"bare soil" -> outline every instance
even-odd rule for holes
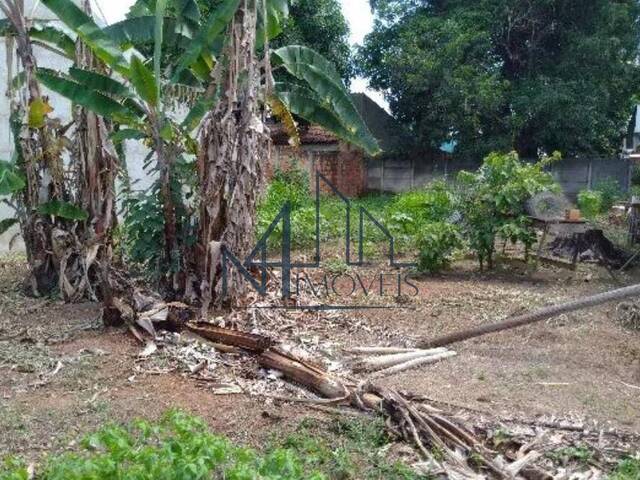
[[[259,446],[271,435],[292,429],[304,416],[324,417],[304,403],[284,403],[246,394],[218,395],[208,386],[179,371],[165,373],[139,369],[141,345],[123,329],[103,329],[100,323],[100,307],[94,304],[66,305],[56,300],[27,298],[20,292],[26,266],[20,257],[0,258],[0,451],[38,459],[45,451],[71,449],[77,437],[109,421],[119,422],[142,416],[153,419],[169,408],[178,407],[205,417],[213,429],[243,443]],[[640,431],[640,332],[624,329],[616,320],[615,305],[607,305],[510,331],[490,335],[453,346],[459,355],[445,361],[383,379],[378,382],[428,396],[434,401],[481,412],[492,417],[545,418],[564,419],[632,431]],[[550,303],[610,289],[616,286],[603,268],[580,265],[578,272],[542,267],[533,273],[515,265],[507,265],[482,275],[471,261],[460,261],[446,274],[416,279],[420,295],[405,299],[405,307],[393,310],[368,310],[340,313],[338,320],[325,324],[320,317],[306,326],[308,333],[342,346],[410,345],[419,337],[440,335]],[[640,271],[621,278],[628,285],[640,279]]]

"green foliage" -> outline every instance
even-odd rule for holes
[[[615,470],[611,474],[608,478],[608,480],[636,480],[640,479],[640,459],[631,457],[620,462]]]
[[[133,264],[137,265],[152,278],[157,277],[159,273],[160,261],[162,256],[164,241],[164,224],[162,208],[156,187],[149,192],[140,192],[126,196],[123,203],[124,210],[126,214],[121,227],[121,245],[125,257]]]
[[[234,16],[239,4],[239,0],[223,0],[217,9],[212,11],[208,18],[200,27],[193,41],[189,43],[187,50],[182,55],[173,75],[174,81],[178,79],[180,74],[186,69],[192,66],[198,62],[199,57],[206,53],[212,54],[211,48],[219,44],[218,40],[224,34],[226,27]]]
[[[313,49],[329,60],[336,68],[346,85],[354,75],[349,42],[349,26],[342,12],[341,3],[337,0],[291,0],[289,8],[289,18],[283,23],[282,32],[273,42],[273,48],[277,48],[287,45],[303,45]]]
[[[0,195],[11,195],[23,189],[26,185],[24,177],[14,163],[2,160],[0,160]]]
[[[159,191],[160,187],[159,182],[154,182],[149,189],[138,191],[124,191],[122,196],[123,200],[123,219],[119,231],[119,242],[122,253],[130,266],[138,268],[142,274],[151,280],[157,280],[170,273],[177,272],[181,268],[183,249],[192,247],[196,241],[198,200],[195,194],[196,188],[195,162],[191,159],[181,155],[174,159],[174,166],[171,178],[171,190],[176,207],[177,233],[180,245],[166,264],[162,263],[164,252],[164,216]]]
[[[295,165],[285,171],[277,169],[258,207],[257,216],[257,238],[263,234],[274,219],[286,201],[291,202],[292,247],[297,248],[312,248],[315,244],[315,232],[316,214],[315,197],[310,194],[308,174]],[[321,242],[344,239],[346,226],[345,204],[338,198],[332,195],[322,197],[320,204],[320,235]],[[351,234],[353,239],[357,239],[359,223],[359,207],[363,207],[377,219],[382,220],[383,210],[388,201],[387,196],[376,195],[351,200]],[[383,239],[382,233],[369,222],[365,220],[364,229],[365,244],[364,251],[371,254],[372,243]],[[282,235],[282,227],[278,225],[269,239],[268,244],[271,249],[281,247]]]
[[[98,88],[108,93],[113,93],[112,84],[107,82],[103,76],[96,74],[89,74],[79,69],[73,69],[76,76],[74,80],[68,79],[56,72],[40,68],[37,75],[39,81],[48,88],[61,95],[71,100],[76,104],[86,108],[99,115],[105,116],[109,118],[116,117],[121,119],[130,118],[135,114],[128,108],[112,98],[98,91]],[[122,86],[119,90],[120,94],[128,92],[126,88]]]
[[[37,469],[39,480],[104,480],[189,479],[223,478],[231,480],[324,480],[332,479],[425,480],[427,477],[416,475],[406,466],[388,461],[377,451],[389,443],[382,420],[364,418],[332,421],[328,429],[322,428],[313,420],[305,421],[295,433],[283,438],[274,439],[263,453],[235,446],[226,438],[213,434],[202,420],[182,412],[173,410],[168,412],[157,422],[138,420],[125,426],[109,425],[83,438],[77,451],[50,457]],[[0,480],[26,480],[29,476],[26,464],[15,458],[7,458],[0,465]]]
[[[593,452],[586,447],[582,446],[575,447],[566,447],[554,450],[547,453],[547,456],[553,460],[563,465],[567,465],[570,462],[587,463],[593,458]]]
[[[49,215],[69,220],[73,220],[82,221],[88,219],[88,213],[81,208],[71,203],[55,200],[54,200],[38,205],[38,213],[45,215]]]
[[[286,170],[277,169],[258,208],[257,219],[257,237],[261,236],[276,217],[286,202],[290,202],[291,210],[292,247],[300,248],[312,246],[315,239],[315,226],[316,212],[314,202],[309,192],[309,181],[308,174],[295,165]],[[277,247],[281,245],[282,237],[282,225],[278,224],[268,242],[269,247]],[[321,224],[326,223],[326,219],[321,214]]]
[[[454,250],[462,246],[462,241],[459,228],[451,223],[437,222],[425,224],[420,230],[418,237],[417,244],[419,251],[418,266],[418,270],[422,272],[433,273],[437,273],[449,265],[450,257]]]
[[[48,8],[68,27],[76,33],[81,40],[87,44],[98,57],[108,65],[113,67],[119,73],[126,77],[129,71],[129,65],[122,51],[117,44],[110,39],[108,35],[96,25],[94,21],[71,0],[42,0],[42,3]]]
[[[304,82],[304,85],[293,83],[278,83],[275,93],[291,112],[328,129],[344,140],[362,148],[372,156],[381,152],[376,140],[371,133],[353,103],[351,97],[334,66],[321,55],[308,47],[294,45],[280,48],[272,52],[272,63],[274,67],[282,67],[299,82]],[[308,104],[313,104],[314,108],[310,110]]]
[[[579,192],[577,199],[578,205],[582,215],[586,218],[592,219],[594,218],[603,211],[602,205],[603,205],[602,193],[598,191],[588,190],[584,190]]]
[[[525,202],[534,195],[543,191],[557,189],[552,176],[543,170],[546,164],[559,158],[558,154],[535,163],[526,163],[521,161],[515,151],[507,154],[493,153],[485,158],[481,167],[475,172],[461,171],[458,176],[461,194],[460,207],[463,218],[463,233],[470,246],[475,252],[482,268],[486,260],[491,269],[493,262],[493,256],[496,237],[500,236],[512,242],[522,241],[528,249],[535,241],[535,236],[525,212]]]
[[[436,148],[452,138],[457,140],[459,153],[483,156],[491,151],[515,149],[524,157],[535,158],[540,150],[549,152],[559,150],[566,154],[596,151],[609,154],[619,151],[620,131],[626,127],[640,79],[640,67],[635,60],[638,56],[640,7],[635,0],[592,0],[586,10],[582,0],[549,0],[533,2],[526,0],[457,0],[445,1],[377,0],[372,3],[376,16],[373,32],[367,36],[358,56],[359,73],[369,79],[372,87],[386,92],[393,114],[412,128],[419,142]]]
[[[601,206],[601,212],[608,212],[615,203],[625,199],[625,194],[617,180],[609,177],[605,179],[595,182],[593,189],[601,194],[602,205]]]
[[[415,247],[425,227],[434,222],[443,222],[452,217],[456,209],[456,197],[450,186],[444,181],[435,181],[421,189],[398,194],[385,209],[385,224],[401,247]]]
[[[130,79],[139,96],[142,99],[150,105],[157,106],[158,101],[158,97],[156,80],[153,73],[139,58],[134,56],[131,61]]]
[[[6,232],[13,226],[19,223],[19,220],[16,218],[10,218],[6,219],[0,220],[0,235],[4,234]]]
[[[0,480],[29,480],[30,477],[27,465],[20,459],[13,457],[8,457],[0,462]]]
[[[296,432],[282,439],[277,439],[274,443],[283,446],[295,456],[303,459],[306,471],[319,471],[325,474],[322,478],[352,480],[366,479],[375,480],[425,480],[429,477],[416,475],[410,468],[397,462],[391,463],[377,451],[389,444],[390,440],[385,431],[384,423],[381,419],[359,418],[350,419],[336,418],[330,422],[328,432],[320,427],[316,421],[309,419],[303,422]]]

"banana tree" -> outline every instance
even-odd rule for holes
[[[182,288],[200,299],[205,307],[216,297],[215,288],[219,271],[219,247],[223,243],[238,256],[247,254],[253,240],[256,203],[264,183],[264,168],[268,160],[270,136],[264,119],[272,112],[284,118],[293,132],[295,125],[292,114],[321,125],[371,154],[379,152],[377,144],[356,110],[338,74],[328,61],[308,48],[291,45],[271,52],[268,42],[278,33],[288,10],[287,0],[222,0],[207,19],[196,25],[190,14],[188,29],[181,18],[165,16],[168,11],[183,11],[190,0],[150,1],[146,11],[101,30],[68,0],[42,0],[45,4],[118,75],[108,79],[82,78],[75,72],[52,75],[42,79],[48,87],[101,114],[108,115],[125,127],[122,136],[153,139],[163,182],[170,188],[171,162],[166,152],[167,144],[191,144],[189,132],[199,125],[199,143],[197,163],[199,194],[198,238],[195,247],[181,249],[184,260],[181,266]],[[197,101],[181,123],[169,118],[161,100],[161,93],[177,86],[187,87],[198,93]],[[172,231],[172,196],[166,191],[161,194],[165,216],[165,250],[168,257],[176,244]],[[135,48],[152,40],[154,44],[153,72]],[[181,53],[177,62],[167,62],[162,56],[163,47],[169,40]],[[274,83],[271,68],[284,68],[295,81],[290,83]],[[233,285],[240,292],[240,283]],[[149,32],[153,23],[153,37]]]
[[[31,275],[31,290],[38,295],[49,294],[58,289],[65,299],[73,301],[83,298],[96,298],[93,287],[97,276],[92,268],[102,244],[93,227],[100,222],[101,228],[108,228],[101,213],[90,215],[75,202],[81,189],[84,196],[91,196],[95,187],[84,173],[77,176],[88,182],[79,190],[63,160],[63,152],[71,142],[65,135],[70,126],[51,116],[52,109],[43,93],[38,77],[39,71],[33,49],[34,44],[48,45],[51,50],[69,56],[75,53],[74,41],[62,33],[45,25],[35,24],[24,16],[23,0],[1,0],[0,9],[6,16],[2,29],[7,41],[7,55],[12,56],[14,45],[21,69],[12,81],[13,71],[9,71],[10,85],[11,117],[10,122],[15,144],[13,160],[0,162],[0,195],[9,195],[8,203],[15,207],[17,218],[2,221],[1,231],[11,224],[19,223],[25,244]],[[108,224],[115,217],[106,217]]]

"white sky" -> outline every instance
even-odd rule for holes
[[[350,25],[351,29],[351,43],[354,44],[362,43],[365,35],[371,31],[373,24],[373,17],[368,0],[341,0],[343,12]],[[106,17],[106,22],[111,23],[123,19],[126,13],[135,0],[92,0],[98,8],[97,14]],[[382,93],[368,89],[366,79],[357,78],[352,81],[351,88],[353,92],[365,92],[379,104],[388,110],[388,106],[383,97]]]

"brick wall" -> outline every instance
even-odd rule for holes
[[[276,168],[286,170],[295,164],[309,173],[312,193],[315,193],[315,171],[319,171],[344,195],[350,197],[356,197],[364,193],[366,188],[366,172],[364,155],[362,151],[342,143],[330,145],[306,145],[299,149],[288,146],[276,145],[272,147],[271,160],[266,172],[270,178]],[[332,193],[329,186],[321,182],[321,192],[326,193]]]

